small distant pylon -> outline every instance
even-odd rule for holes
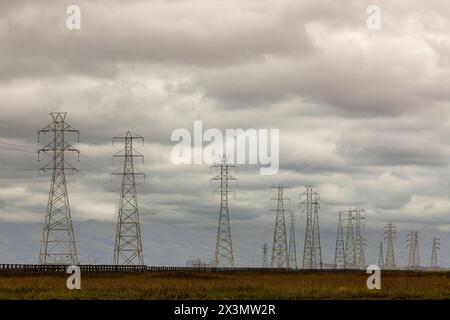
[[[384,269],[384,262],[383,247],[383,243],[382,240],[379,244],[378,250],[379,249],[378,261],[378,265],[380,269]]]
[[[395,225],[391,223],[389,223],[384,226],[384,238],[386,245],[385,269],[390,270],[395,270],[396,268],[395,257],[395,247],[394,242],[396,238],[397,229]]]
[[[343,229],[342,221],[341,212],[339,212],[338,224],[337,231],[336,240],[335,255],[334,268],[337,269],[341,269],[345,268],[345,245]]]
[[[74,148],[67,141],[68,134],[75,134],[78,141],[79,131],[71,127],[66,121],[67,113],[61,112],[50,112],[53,122],[38,132],[38,142],[39,144],[41,135],[50,135],[50,142],[38,151],[38,162],[40,153],[50,153],[52,156],[52,160],[40,169],[45,172],[52,172],[52,176],[46,215],[44,225],[39,257],[39,264],[63,264],[78,265],[78,259],[72,222],[65,174],[66,170],[79,171],[65,160],[65,152],[71,152],[77,154],[79,161],[79,150]]]
[[[271,266],[273,268],[289,268],[289,256],[288,249],[286,228],[285,217],[285,213],[291,211],[285,208],[285,201],[288,201],[284,196],[284,190],[290,188],[281,184],[277,187],[273,187],[277,193],[277,197],[273,199],[277,201],[277,205],[276,209],[272,209],[271,211],[276,213],[274,232],[272,251]]]
[[[133,144],[135,140],[144,142],[144,138],[135,134],[127,130],[124,134],[114,137],[112,142],[121,141],[124,143],[124,150],[114,155],[113,158],[123,158],[123,167],[111,174],[114,175],[122,175],[121,192],[118,215],[113,262],[114,265],[144,265],[144,259],[143,255],[141,234],[136,185],[136,175],[145,176],[145,174],[137,170],[134,165],[134,158],[143,158],[143,155],[139,154],[134,148]]]
[[[433,270],[438,270],[439,268],[437,251],[440,249],[440,239],[434,237],[432,241],[432,252],[431,257],[430,268]]]
[[[318,214],[320,205],[320,194],[314,190],[312,186],[306,186],[305,191],[300,196],[300,205],[302,208],[302,213],[306,213],[306,227],[304,247],[302,266],[303,269],[322,269],[323,265],[322,259],[320,237],[319,218]]]
[[[420,262],[419,241],[419,232],[417,231],[412,231],[407,234],[407,241],[406,239],[408,250],[409,248],[409,256],[407,268],[411,270],[416,270],[420,268]]]
[[[267,243],[264,243],[262,247],[263,258],[262,261],[262,268],[268,268],[268,247]]]
[[[289,267],[294,269],[298,269],[297,258],[296,250],[295,229],[295,217],[292,211],[290,214],[290,223],[289,244],[289,248],[288,252],[289,260]]]
[[[229,164],[226,155],[223,155],[221,159],[220,163],[214,165],[211,167],[219,172],[212,178],[212,181],[217,181],[219,185],[214,192],[220,193],[220,200],[219,217],[217,238],[213,263],[214,267],[230,268],[234,268],[235,264],[233,250],[229,217],[229,194],[234,192],[230,185],[230,183],[238,180],[232,175],[232,171],[237,170],[237,166]]]

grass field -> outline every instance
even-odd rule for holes
[[[185,272],[122,274],[82,274],[81,289],[71,291],[66,288],[66,274],[0,274],[0,299],[450,299],[450,273],[382,272],[382,290],[368,290],[366,286],[367,274],[363,271],[359,273],[259,273],[189,273]]]

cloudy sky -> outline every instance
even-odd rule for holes
[[[167,252],[186,243],[188,248],[179,257],[147,259],[146,264],[183,264],[188,257],[211,258],[214,248],[219,199],[213,196],[208,165],[173,165],[170,161],[172,131],[177,128],[192,130],[194,120],[202,120],[205,128],[280,128],[280,172],[275,176],[260,176],[257,166],[240,167],[237,193],[231,204],[231,227],[239,265],[251,264],[248,257],[259,264],[261,243],[271,241],[274,218],[270,211],[270,187],[281,182],[290,186],[291,205],[297,216],[298,255],[302,253],[305,217],[298,213],[298,195],[306,185],[314,185],[321,194],[322,205],[320,214],[325,260],[332,262],[337,213],[359,203],[368,213],[367,232],[372,234],[367,248],[376,263],[376,243],[382,239],[381,229],[384,223],[393,222],[399,227],[397,248],[404,251],[406,231],[419,230],[422,236],[422,263],[428,264],[431,238],[438,235],[442,240],[441,261],[449,266],[450,216],[450,144],[450,7],[447,0],[366,1],[286,0],[199,0],[143,1],[96,0],[86,1],[17,0],[0,2],[0,222],[10,230],[32,224],[36,237],[29,245],[15,232],[0,234],[0,247],[5,252],[2,261],[13,262],[34,261],[39,247],[39,236],[48,197],[49,177],[38,173],[36,131],[50,122],[49,111],[67,111],[69,124],[81,131],[79,173],[68,177],[71,205],[76,235],[89,248],[87,225],[110,225],[112,239],[119,198],[120,181],[109,176],[121,163],[112,163],[112,154],[120,149],[112,144],[112,137],[128,129],[146,137],[145,146],[138,149],[145,155],[145,164],[139,167],[148,175],[138,186],[143,235],[152,239],[143,244],[146,255],[152,258],[152,247]],[[366,7],[377,4],[382,9],[381,30],[368,30]],[[68,30],[66,9],[72,3],[81,7],[81,30]],[[151,230],[160,225],[175,237],[152,237]],[[112,256],[112,248],[106,246],[91,255]],[[25,258],[19,253],[26,244],[34,256]]]

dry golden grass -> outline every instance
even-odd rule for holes
[[[450,273],[382,272],[382,290],[368,290],[366,286],[367,274],[363,271],[359,273],[207,273],[190,273],[186,272],[126,274],[82,274],[81,290],[75,290],[71,291],[66,288],[66,274],[0,274],[0,299],[450,299]]]

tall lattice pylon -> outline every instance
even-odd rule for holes
[[[295,229],[295,216],[293,212],[291,211],[290,215],[289,240],[288,257],[289,255],[289,267],[294,269],[298,269],[297,258],[296,250]]]
[[[229,164],[225,154],[221,159],[220,163],[213,165],[212,169],[217,171],[217,174],[211,179],[219,184],[219,185],[215,191],[220,194],[220,200],[219,217],[217,238],[213,263],[214,267],[234,268],[235,264],[233,251],[229,213],[229,194],[235,192],[232,188],[231,183],[238,180],[232,175],[233,171],[237,170],[237,166]]]
[[[302,213],[306,213],[306,227],[304,247],[302,266],[303,269],[322,269],[323,264],[322,259],[320,237],[319,219],[318,215],[320,204],[320,195],[314,190],[312,186],[306,186],[305,191],[300,196],[300,206],[302,209]]]
[[[268,247],[267,243],[264,243],[262,247],[262,252],[263,256],[262,263],[262,268],[268,268]]]
[[[409,248],[409,255],[407,268],[412,270],[416,270],[420,268],[420,261],[419,240],[419,232],[417,231],[412,231],[407,234],[407,241],[406,239],[408,250]]]
[[[290,209],[286,208],[285,202],[288,202],[288,199],[284,197],[285,191],[288,187],[281,184],[277,187],[273,187],[276,191],[277,197],[271,200],[277,201],[276,209],[270,210],[276,214],[274,231],[272,251],[271,266],[273,268],[289,268],[289,258],[286,227],[285,218],[285,212],[290,213]]]
[[[355,248],[356,244],[355,245],[354,227],[353,222],[354,218],[352,209],[347,212],[347,219],[346,217],[347,223],[346,228],[345,251],[345,269],[356,269],[356,252]]]
[[[362,234],[365,226],[366,214],[365,210],[358,206],[356,206],[353,210],[352,208],[353,214],[352,214],[354,221],[353,225],[355,229],[354,235],[355,237],[355,253],[356,261],[355,259],[356,264],[355,265],[356,269],[366,269],[365,254],[366,240]]]
[[[394,242],[396,238],[397,229],[395,225],[391,223],[389,223],[384,226],[384,238],[386,245],[386,246],[385,269],[390,270],[395,270],[396,268],[395,257],[395,246]]]
[[[380,269],[384,269],[384,261],[383,246],[383,242],[380,242],[378,248],[379,252],[378,259],[378,266]]]
[[[78,264],[77,252],[71,216],[65,173],[67,170],[74,171],[78,170],[65,160],[65,152],[75,152],[79,160],[79,150],[71,146],[66,139],[69,134],[75,134],[78,140],[79,132],[66,123],[66,119],[67,113],[61,112],[50,113],[53,122],[38,132],[38,142],[42,135],[50,137],[50,142],[38,151],[38,155],[45,153],[51,154],[52,160],[40,169],[46,172],[52,171],[52,176],[47,208],[44,225],[39,257],[39,264],[69,264],[74,265]]]
[[[345,268],[345,247],[344,234],[343,229],[341,212],[339,212],[338,224],[336,238],[335,254],[334,267],[336,269],[341,269]]]
[[[432,252],[431,256],[430,267],[432,270],[436,270],[439,269],[438,258],[437,252],[440,248],[440,239],[438,238],[433,238],[432,241]]]
[[[136,176],[146,176],[134,167],[134,159],[139,158],[143,159],[143,155],[139,154],[134,147],[134,141],[140,141],[144,144],[144,138],[135,134],[130,131],[126,131],[125,133],[113,138],[113,142],[124,142],[124,149],[112,157],[123,159],[123,167],[111,174],[116,175],[122,175],[121,191],[118,215],[113,262],[114,265],[144,265],[138,205],[136,185]]]

